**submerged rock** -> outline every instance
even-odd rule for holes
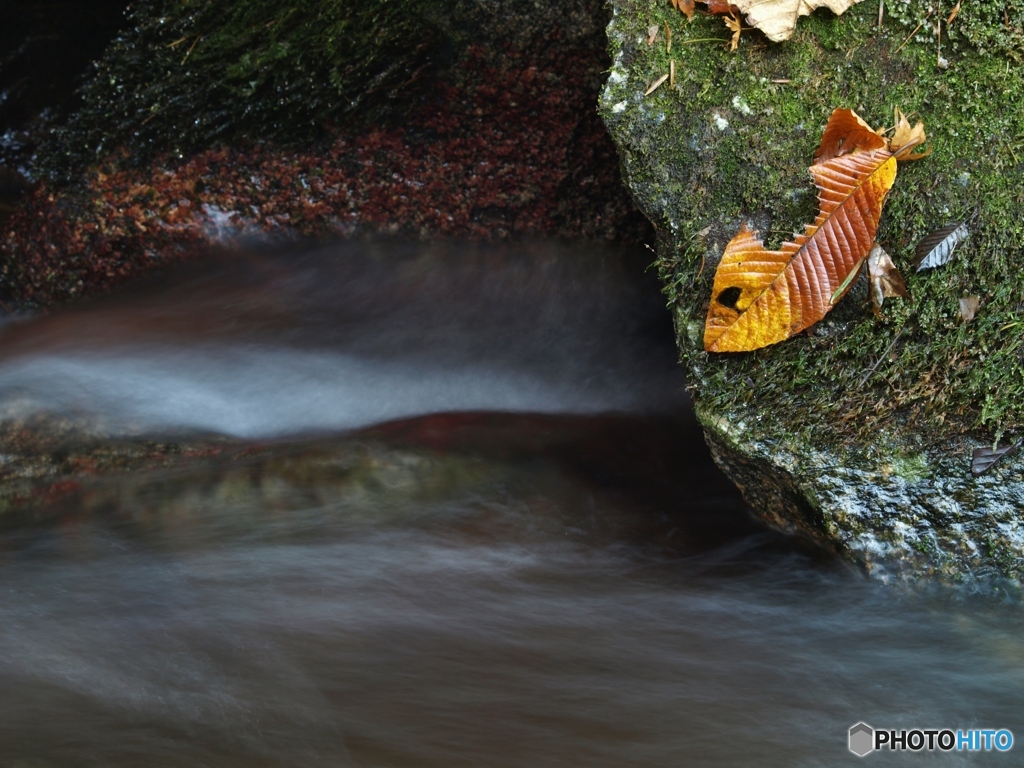
[[[715,456],[766,521],[825,543],[884,580],[937,579],[979,589],[1016,588],[1024,574],[1024,458],[1010,457],[979,478],[971,475],[971,451],[1024,429],[1024,342],[1020,318],[1024,279],[1019,267],[1022,212],[1020,135],[1024,126],[1024,36],[1004,19],[1003,3],[982,2],[942,27],[941,48],[926,2],[888,5],[880,28],[878,2],[863,2],[837,18],[823,11],[800,21],[793,39],[780,45],[744,29],[738,50],[730,53],[721,17],[683,17],[667,2],[615,0],[608,35],[613,62],[599,109],[618,147],[629,191],[658,230],[658,263],[675,317],[680,353],[698,413]],[[744,220],[774,246],[813,219],[818,206],[807,169],[828,115],[837,107],[853,108],[872,125],[891,124],[894,104],[924,121],[935,152],[929,158],[901,166],[877,238],[906,275],[917,243],[932,231],[977,213],[970,238],[943,269],[906,276],[912,301],[888,301],[879,320],[872,316],[862,285],[809,333],[752,353],[710,355],[701,343],[715,265]],[[982,297],[976,319],[963,323],[957,304],[965,294]],[[670,72],[675,74],[645,96],[651,85]]]

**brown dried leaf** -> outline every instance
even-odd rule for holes
[[[778,42],[788,39],[792,36],[798,16],[808,15],[818,8],[825,7],[839,15],[860,0],[733,0],[733,4],[746,16],[748,24],[761,30],[771,41]]]
[[[980,297],[976,296],[965,296],[960,299],[960,314],[963,322],[967,323],[974,319],[980,306]]]
[[[870,285],[870,294],[875,314],[879,316],[884,299],[899,296],[905,298],[910,298],[903,279],[888,253],[876,243],[870,251],[868,258],[868,270]]]
[[[814,155],[814,163],[824,162],[838,156],[881,148],[888,146],[885,138],[875,131],[851,109],[836,109],[832,113],[824,131],[821,142]]]

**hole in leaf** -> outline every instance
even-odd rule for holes
[[[735,309],[738,301],[742,293],[742,289],[734,286],[725,289],[719,293],[716,299],[722,305],[731,309]]]

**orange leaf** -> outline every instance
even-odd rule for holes
[[[814,155],[815,163],[824,162],[833,158],[859,151],[873,150],[887,146],[886,140],[873,129],[851,109],[836,109],[832,113],[824,131],[821,142]]]
[[[709,13],[717,15],[723,15],[727,14],[736,15],[739,13],[739,9],[732,5],[731,0],[707,0],[707,4]]]
[[[805,232],[775,251],[768,251],[744,225],[726,248],[716,272],[705,329],[704,349],[716,352],[748,351],[782,341],[819,321],[842,296],[873,245],[884,200],[896,177],[896,158],[887,148],[880,148],[843,155],[812,166],[810,171],[819,190],[819,213],[813,224],[806,226]]]
[[[688,20],[692,20],[692,17],[695,10],[695,0],[673,0],[674,6],[687,17]]]

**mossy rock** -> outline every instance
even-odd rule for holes
[[[107,49],[81,90],[83,106],[55,131],[52,140],[42,147],[39,165],[44,173],[58,180],[73,180],[86,166],[117,153],[136,164],[144,164],[161,152],[181,157],[223,143],[270,141],[287,146],[307,145],[339,125],[359,127],[403,120],[414,101],[430,97],[435,76],[474,45],[498,59],[504,50],[548,44],[554,33],[570,44],[587,38],[598,47],[604,15],[601,0],[501,0],[484,4],[473,0],[314,0],[138,0],[128,10],[127,27]]]
[[[328,0],[309,3],[245,0],[234,2],[199,0],[141,0],[129,7],[127,29],[110,45],[82,90],[83,106],[43,149],[42,167],[52,175],[68,177],[102,156],[121,149],[140,162],[158,151],[184,153],[241,137],[299,142],[315,138],[326,123],[360,117],[378,118],[390,103],[400,99],[435,58],[440,34],[422,16],[430,0],[370,0],[358,3]]]
[[[1024,431],[1024,273],[1021,264],[1024,210],[1024,3],[982,1],[963,7],[951,25],[942,25],[941,56],[930,5],[921,0],[887,4],[880,29],[878,1],[861,2],[839,18],[824,10],[801,19],[791,40],[776,45],[755,31],[744,31],[737,51],[729,51],[721,18],[697,14],[690,23],[665,0],[615,0],[608,34],[613,63],[599,108],[616,143],[631,194],[658,230],[658,264],[675,318],[682,364],[713,451],[759,513],[778,527],[801,532],[841,552],[881,578],[915,581],[934,578],[981,588],[1017,588],[1024,573],[1024,460],[1012,456],[978,479],[970,474],[972,450]],[[756,352],[714,355],[703,352],[702,337],[714,270],[728,241],[747,220],[773,248],[816,216],[816,195],[807,170],[828,116],[837,107],[853,108],[872,125],[892,124],[894,106],[923,121],[935,152],[919,162],[901,164],[877,237],[904,273],[913,301],[889,299],[878,319],[871,313],[863,284],[810,332]],[[947,266],[918,274],[911,271],[915,245],[931,231],[972,216],[970,236]],[[970,323],[960,317],[960,298],[979,296],[981,308]],[[643,95],[674,62],[675,80]]]

